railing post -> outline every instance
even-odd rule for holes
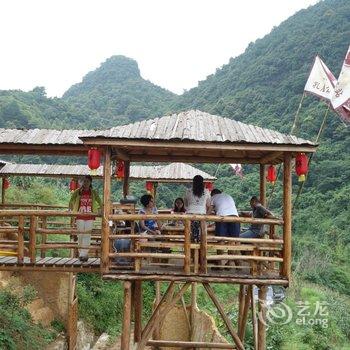
[[[29,241],[29,253],[30,261],[31,263],[35,263],[36,259],[36,237],[37,221],[37,217],[33,215],[30,218],[30,222]]]
[[[266,204],[266,176],[265,178],[266,167],[264,164],[260,164],[260,191],[259,189],[260,195],[260,199],[261,203],[265,208]]]
[[[18,264],[23,264],[24,258],[24,218],[21,214],[18,219]]]
[[[47,229],[47,216],[43,216],[42,219],[41,227],[44,229]],[[47,239],[47,235],[46,233],[42,233],[41,238],[42,236],[41,242],[42,244],[46,244]],[[41,258],[45,258],[46,254],[46,250],[42,248],[40,254]]]
[[[101,273],[107,273],[109,269],[109,236],[110,232],[109,221],[109,216],[111,212],[111,204],[110,200],[111,188],[111,151],[110,147],[105,147],[104,157],[103,180],[104,180],[103,187],[103,207],[102,226],[101,249]]]
[[[285,153],[284,157],[283,178],[283,217],[284,221],[283,230],[283,270],[282,268],[283,276],[289,280],[291,275],[291,238],[292,204],[291,200],[292,192],[291,162],[292,157],[289,153]]]
[[[201,232],[200,241],[200,258],[199,256],[200,264],[200,269],[199,267],[200,273],[206,274],[207,272],[207,225],[206,221],[202,220],[203,221],[200,221]]]
[[[185,257],[184,262],[184,270],[185,274],[189,274],[190,273],[191,261],[191,246],[190,227],[190,220],[185,220],[184,235],[184,253]]]

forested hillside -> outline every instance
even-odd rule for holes
[[[289,133],[315,55],[319,54],[337,77],[350,41],[350,0],[326,0],[295,14],[263,38],[251,43],[243,54],[234,58],[194,88],[179,97],[142,79],[136,61],[122,56],[113,56],[94,71],[87,74],[81,82],[71,87],[62,98],[46,98],[43,88],[35,88],[32,92],[10,91],[0,91],[0,127],[13,127],[100,128],[157,116],[170,112],[195,108],[216,114]],[[290,294],[290,306],[297,310],[296,300],[312,301],[321,300],[329,303],[329,328],[325,329],[316,326],[304,327],[293,324],[269,329],[268,338],[270,349],[348,349],[350,334],[349,298],[350,294],[350,211],[349,204],[350,182],[350,131],[334,113],[330,111],[318,151],[312,162],[305,189],[294,212],[293,235],[293,260],[294,282]],[[233,175],[228,166],[201,165],[203,169],[213,175],[217,170],[217,185],[234,196],[239,208],[247,208],[249,197],[258,191],[258,167],[244,166],[244,179]],[[306,96],[303,103],[297,135],[314,140],[320,127],[323,116],[327,109],[326,104],[311,96]],[[104,290],[102,282],[86,276],[80,282],[80,297],[86,305],[94,305],[94,296],[89,289]],[[159,189],[159,205],[171,205],[172,198],[183,193],[183,187],[162,185]],[[281,186],[278,180],[275,195],[270,202],[271,209],[278,214],[281,210]],[[97,330],[102,330],[112,326],[105,319],[100,322],[86,309],[81,314],[88,314]],[[140,195],[144,185],[132,183],[131,189],[135,195]],[[20,188],[12,188],[12,197],[17,198],[24,196]],[[33,188],[38,191],[42,183],[34,182]],[[298,190],[298,184],[294,181],[293,194]]]

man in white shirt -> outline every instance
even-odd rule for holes
[[[235,203],[232,197],[229,195],[220,191],[219,189],[213,189],[211,193],[211,205],[215,211],[216,215],[223,216],[234,216],[238,217],[238,214]],[[215,222],[215,232],[216,236],[227,237],[239,237],[240,233],[240,224],[231,222]]]

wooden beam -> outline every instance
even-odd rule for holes
[[[284,157],[283,176],[283,219],[284,223],[283,228],[283,242],[284,240],[283,249],[283,265],[282,272],[283,276],[290,280],[291,274],[291,262],[292,254],[291,250],[292,218],[292,185],[291,162],[292,156],[287,152]]]
[[[123,317],[122,329],[121,340],[121,349],[125,350],[129,350],[130,348],[130,340],[131,318],[131,300],[132,296],[131,289],[131,282],[127,281],[125,282],[124,283],[124,296]]]
[[[134,340],[135,342],[139,342],[141,338],[142,330],[142,312],[143,308],[142,287],[142,281],[138,280],[133,283],[135,283],[134,294]]]
[[[261,203],[265,208],[266,204],[266,166],[262,164],[260,164],[260,199]]]
[[[264,156],[265,157],[260,158],[260,162],[261,164],[265,164],[274,163],[274,161],[278,158],[282,156],[283,152],[271,152]]]
[[[208,150],[215,149],[220,152],[226,150],[233,151],[231,150],[260,151],[260,152],[267,151],[305,152],[307,153],[316,151],[317,146],[311,145],[282,145],[278,144],[274,145],[261,143],[262,144],[234,143],[228,143],[224,142],[220,143],[210,142],[184,142],[160,141],[150,140],[146,141],[140,140],[130,140],[132,139],[125,140],[119,139],[97,138],[82,137],[84,144],[91,145],[120,146],[130,149],[135,147],[140,148],[144,151],[148,148],[159,148],[163,149],[166,148],[171,149],[174,151],[178,149],[204,149]]]
[[[130,161],[126,161],[124,162],[125,170],[123,182],[123,197],[126,198],[126,197],[129,193],[129,186],[130,168]]]
[[[184,349],[191,349],[195,348],[204,349],[206,348],[211,349],[237,349],[234,345],[226,343],[218,343],[202,342],[180,341],[176,341],[156,340],[148,340],[147,345],[157,348],[164,348],[162,347],[169,348],[176,347]]]
[[[210,283],[203,283],[203,285],[209,296],[219,312],[235,344],[239,350],[244,350],[244,347],[239,337],[233,328],[232,324],[227,315],[224,309],[219,301],[216,296],[214,291],[209,284]]]
[[[258,324],[258,350],[265,350],[266,348],[266,300],[267,286],[264,286],[260,285],[259,288],[258,309],[259,313]]]
[[[111,150],[108,146],[104,153],[103,181],[103,214],[102,218],[101,247],[101,272],[104,273],[108,272],[109,258],[109,236],[110,232],[109,221],[109,217],[111,213],[111,199],[110,201],[111,193]]]

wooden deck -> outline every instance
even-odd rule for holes
[[[100,272],[100,258],[89,258],[87,262],[83,262],[76,258],[47,257],[43,258],[37,257],[35,263],[31,262],[29,257],[24,257],[23,263],[19,262],[17,257],[0,256],[0,270],[5,270],[20,271],[24,270],[31,271],[47,271],[72,272],[76,273],[83,272]]]

